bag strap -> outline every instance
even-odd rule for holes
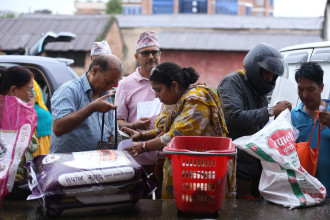
[[[117,148],[117,138],[118,140],[117,133],[117,108],[114,109],[115,115],[115,132],[114,130],[115,135],[115,139],[114,142],[115,140],[115,145]],[[102,118],[102,122],[101,137],[101,142],[103,139],[104,123],[104,121],[105,113],[103,113]]]
[[[115,143],[115,148],[117,148],[117,138],[118,140],[117,133],[118,133],[117,130],[117,107],[114,109],[115,113],[115,132],[114,130],[115,136],[115,141],[114,139]]]
[[[320,142],[320,138],[321,132],[320,134],[321,130],[321,124],[319,120],[319,124],[318,135],[318,145],[317,149],[319,150]],[[317,113],[319,116],[319,111]]]
[[[314,123],[311,135],[310,136],[308,143],[310,146],[310,144],[314,130],[317,120],[319,116],[319,111],[317,111],[317,112]],[[317,149],[319,149],[320,141],[320,128],[321,126],[319,122],[318,135],[318,145]]]
[[[103,140],[103,136],[104,126],[104,121],[105,113],[103,113],[102,118],[102,123],[101,136],[101,142]]]

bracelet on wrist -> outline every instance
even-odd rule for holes
[[[142,143],[142,148],[144,152],[149,152],[148,148],[147,147],[147,143],[148,142],[144,141]]]
[[[145,143],[145,147],[148,153],[150,151],[147,147],[147,142],[148,144],[147,140]]]
[[[140,133],[140,137],[139,140],[142,140],[143,138],[143,134],[141,130],[136,130]]]

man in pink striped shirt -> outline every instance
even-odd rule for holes
[[[146,130],[154,128],[155,124],[155,116],[148,118],[137,118],[137,104],[143,102],[155,100],[155,93],[150,84],[149,79],[152,68],[156,67],[160,62],[161,53],[157,35],[154,31],[144,31],[140,36],[137,42],[135,57],[140,66],[136,68],[136,71],[127,77],[120,81],[116,92],[115,105],[117,105],[117,120],[119,127],[127,127],[136,130]],[[149,173],[153,172],[154,165],[159,155],[158,151],[154,152],[146,152],[135,158],[138,163],[143,166],[145,170]]]

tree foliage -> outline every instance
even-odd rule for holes
[[[9,13],[6,13],[0,14],[0,18],[15,18],[15,14],[13,13],[7,12]]]
[[[122,12],[122,5],[121,0],[109,0],[106,5],[107,6],[106,11],[107,14],[121,14]]]

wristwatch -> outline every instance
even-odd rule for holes
[[[270,107],[267,108],[268,114],[270,117],[275,115],[274,110]]]

